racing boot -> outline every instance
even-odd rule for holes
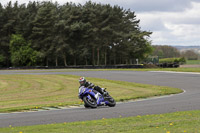
[[[103,95],[104,97],[108,96],[108,92],[104,90],[106,90],[106,88],[102,88]]]
[[[103,92],[103,96],[105,97],[108,96],[108,92]]]

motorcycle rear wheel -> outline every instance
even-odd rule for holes
[[[82,98],[84,99],[83,100],[85,104],[84,106],[86,107],[97,108],[97,103],[95,99],[91,97],[91,99],[90,99],[86,96]]]
[[[114,107],[116,104],[115,100],[110,96],[104,99],[109,103],[106,104],[110,107]]]

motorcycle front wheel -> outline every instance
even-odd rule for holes
[[[84,106],[86,107],[97,108],[97,103],[95,99],[91,97],[91,99],[90,99],[86,96],[84,96],[83,99],[85,105]]]

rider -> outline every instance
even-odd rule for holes
[[[108,94],[105,90],[104,88],[100,88],[99,86],[96,86],[92,83],[88,81],[88,83],[84,77],[82,77],[79,79],[80,87],[83,86],[89,88],[93,88],[94,86],[94,90],[98,91],[100,93],[104,96],[106,96]]]

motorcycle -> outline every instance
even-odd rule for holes
[[[101,106],[105,105],[110,107],[114,107],[116,104],[115,100],[108,94],[110,93],[108,93],[104,96],[100,93],[92,88],[87,88],[83,86],[82,85],[79,89],[79,98],[83,100],[85,108],[89,108],[89,107],[93,108],[97,108],[97,106]]]

